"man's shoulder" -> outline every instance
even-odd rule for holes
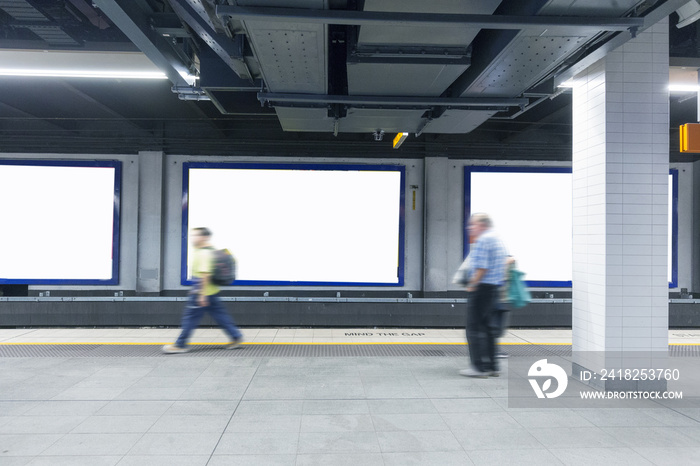
[[[482,237],[484,242],[484,246],[491,248],[497,249],[501,249],[505,250],[505,246],[500,237],[496,232],[490,230],[482,235]]]
[[[194,253],[194,257],[196,261],[203,265],[207,262],[211,260],[213,256],[214,250],[212,247],[204,247],[202,248],[195,249]]]
[[[492,230],[488,230],[481,235],[480,239],[481,239],[486,243],[491,243],[498,242],[500,241],[499,237],[496,232]]]

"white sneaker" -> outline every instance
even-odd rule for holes
[[[235,339],[228,343],[224,345],[225,350],[226,349],[236,349],[240,348],[243,341],[243,337],[238,337],[240,338]]]
[[[189,351],[189,348],[185,347],[179,347],[174,344],[169,344],[171,345],[166,345],[162,347],[162,351],[167,354],[172,354],[185,353]]]
[[[487,378],[491,375],[490,374],[489,372],[483,372],[478,370],[473,367],[469,367],[469,368],[462,370],[459,371],[459,374],[463,376],[475,378]]]

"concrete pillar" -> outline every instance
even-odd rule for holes
[[[449,165],[449,160],[444,157],[432,157],[425,160],[425,180],[424,184],[425,190],[424,243],[424,279],[423,290],[427,292],[442,292],[448,289],[448,279],[452,278],[448,275],[448,249],[448,231],[449,215],[448,207],[449,190],[447,184]]]
[[[164,156],[162,152],[154,151],[141,151],[139,155],[139,177],[138,226],[137,282],[136,291],[140,293],[157,293],[161,292],[162,270],[162,243],[161,239],[163,218],[163,184]]]
[[[573,94],[573,352],[593,352],[668,351],[667,210],[668,176],[669,170],[668,23],[666,19],[641,34],[575,77]]]

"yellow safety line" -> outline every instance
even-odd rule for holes
[[[445,345],[468,346],[466,342],[456,343],[458,342],[245,342],[241,345],[340,345]],[[172,344],[172,342],[0,342],[0,346],[19,346],[64,345],[119,345],[148,346]],[[499,346],[571,346],[571,343],[553,342],[531,342],[513,343],[510,342],[506,343],[498,343]],[[222,346],[230,344],[223,342],[216,343],[208,342],[194,342],[189,344],[191,346]],[[669,346],[700,346],[700,343],[669,343]]]
[[[245,342],[241,345],[447,345],[468,346],[465,342],[458,343],[454,342]],[[170,344],[173,342],[0,342],[0,346],[18,346],[25,345],[29,346],[46,345],[125,345],[144,346],[163,345]],[[526,342],[522,343],[504,343],[501,345],[571,345],[567,343],[537,343]],[[195,342],[188,344],[191,346],[223,346],[230,343]]]

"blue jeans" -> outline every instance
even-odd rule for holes
[[[495,332],[493,328],[492,318],[497,302],[499,288],[497,285],[479,284],[474,292],[469,293],[467,311],[466,333],[469,349],[470,360],[473,367],[482,372],[489,372],[498,370],[495,358]]]
[[[200,306],[197,302],[197,295],[191,295],[182,317],[182,331],[175,344],[178,347],[185,347],[192,331],[196,329],[205,312],[208,312],[220,327],[233,339],[241,338],[242,334],[232,319],[223,305],[218,294],[207,296],[209,302],[207,306]]]

